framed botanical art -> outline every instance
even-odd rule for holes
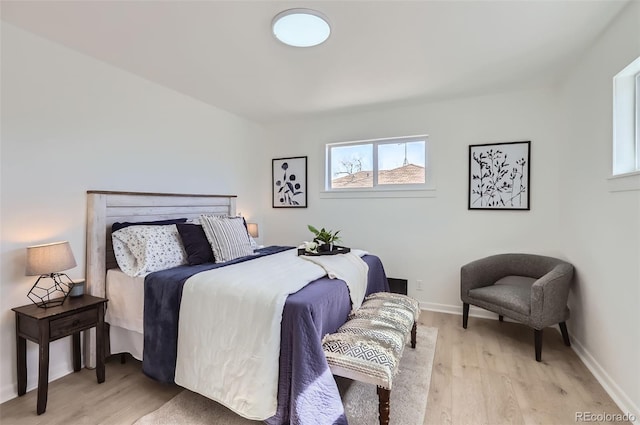
[[[529,141],[515,142],[474,145],[469,145],[469,180],[468,209],[497,210],[530,210],[530,140]]]
[[[272,160],[272,204],[273,208],[307,208],[307,156],[302,157],[280,158]]]

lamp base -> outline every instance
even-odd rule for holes
[[[39,307],[44,308],[54,307],[62,305],[68,296],[73,284],[70,278],[65,273],[52,273],[48,275],[41,275],[32,287],[27,295],[27,296],[33,303]],[[51,279],[53,284],[46,285],[42,279]],[[67,283],[62,279],[66,277]]]

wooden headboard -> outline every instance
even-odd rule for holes
[[[196,218],[202,214],[236,216],[236,195],[226,195],[178,194],[131,192],[97,191],[87,191],[86,273],[86,280],[87,290],[89,294],[101,297],[105,297],[105,281],[107,269],[117,267],[113,252],[111,236],[111,227],[114,222],[134,222],[151,221],[175,218]]]

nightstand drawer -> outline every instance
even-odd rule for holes
[[[91,309],[79,313],[51,321],[50,324],[50,339],[52,340],[58,337],[66,336],[81,330],[94,326],[98,320],[97,309]]]

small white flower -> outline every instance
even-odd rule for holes
[[[300,248],[304,248],[306,252],[313,253],[317,253],[318,251],[318,243],[314,241],[304,241]]]

